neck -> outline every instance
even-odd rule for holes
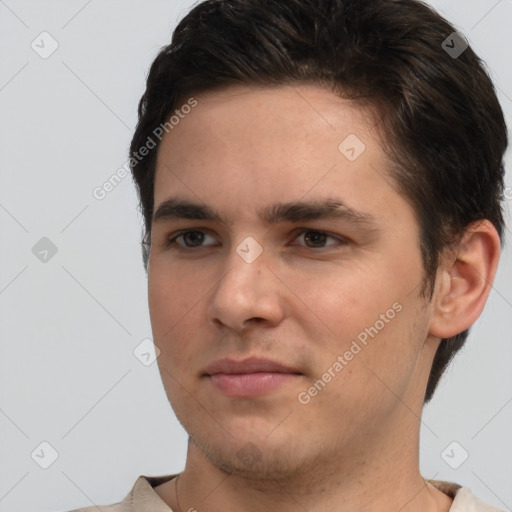
[[[344,468],[342,464],[328,467],[326,463],[320,463],[303,473],[298,472],[285,478],[275,478],[241,475],[223,470],[206,458],[197,445],[192,441],[189,446],[185,470],[180,475],[178,488],[175,479],[155,489],[163,501],[176,512],[198,511],[203,512],[233,512],[242,510],[261,511],[278,508],[282,512],[296,511],[298,506],[309,512],[347,512],[355,509],[359,512],[374,512],[396,510],[403,512],[447,512],[453,500],[426,482],[419,472],[417,457],[399,450],[363,460],[357,468],[352,465]],[[393,468],[389,460],[400,461]],[[329,458],[332,463],[332,452]]]

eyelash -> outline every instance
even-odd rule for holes
[[[348,244],[348,240],[342,237],[336,236],[324,231],[319,230],[307,229],[303,229],[295,235],[295,239],[302,235],[306,233],[313,233],[318,234],[325,235],[330,238],[336,239],[342,245]],[[189,233],[201,233],[207,235],[209,234],[199,229],[195,229],[193,230],[186,230],[179,232],[171,237],[166,239],[165,248],[172,249],[173,244],[175,244],[177,239]],[[178,243],[178,250],[187,251],[193,251],[201,248],[208,247],[213,247],[211,246],[198,246],[194,247],[180,246]],[[325,249],[337,244],[332,244],[324,247],[309,247],[305,245],[299,246],[307,249],[312,249],[314,250]]]

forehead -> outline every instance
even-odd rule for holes
[[[359,210],[372,199],[374,203],[386,188],[388,196],[395,191],[389,186],[387,176],[388,160],[383,151],[380,133],[377,129],[375,112],[367,107],[362,107],[321,87],[303,84],[274,87],[237,86],[194,96],[197,103],[163,138],[157,156],[154,198],[155,208],[171,194],[214,205],[217,210],[231,208],[246,211],[252,207],[259,212],[262,205],[295,200],[307,196],[311,199],[338,196],[340,200]]]
[[[344,131],[348,130],[362,139],[374,139],[378,145],[381,135],[375,129],[378,116],[376,107],[360,105],[352,100],[342,98],[325,88],[318,86],[302,84],[269,87],[257,86],[231,86],[218,90],[206,92],[196,96],[197,106],[188,114],[180,116],[179,126],[174,126],[163,138],[172,139],[172,133],[181,132],[184,137],[194,138],[198,148],[202,142],[207,145],[213,138],[218,144],[229,142],[232,147],[234,142],[241,141],[249,149],[250,142],[254,141],[278,144],[286,142],[285,150],[289,147],[294,149],[293,139],[299,144],[303,144],[305,140],[314,140],[315,136],[338,142]],[[185,105],[190,99],[184,98],[180,105]],[[221,138],[228,133],[230,137],[229,141]]]

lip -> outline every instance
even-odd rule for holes
[[[205,370],[205,375],[214,375],[219,373],[226,374],[250,374],[262,372],[273,373],[281,373],[302,375],[299,371],[282,363],[268,359],[255,357],[250,357],[243,360],[238,361],[228,358],[218,360],[208,365]]]
[[[262,358],[251,357],[241,361],[230,359],[220,359],[207,366],[204,375],[214,388],[229,397],[252,397],[268,393],[297,380],[304,374],[297,370],[280,362]]]
[[[296,382],[301,376],[299,374],[279,372],[256,372],[254,373],[245,373],[235,374],[215,373],[206,377],[213,387],[228,397],[252,397],[268,393],[276,390],[290,383]]]

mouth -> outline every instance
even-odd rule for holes
[[[216,361],[208,366],[203,375],[212,385],[218,391],[230,397],[246,397],[262,395],[278,389],[299,379],[303,374],[296,369],[279,362],[266,359],[252,357],[241,361],[237,361],[230,359],[223,359]]]
[[[298,370],[279,362],[267,359],[254,357],[250,357],[241,361],[237,361],[232,359],[227,358],[218,360],[212,363],[206,367],[205,372],[206,375],[212,375],[220,373],[227,374],[243,374],[264,372],[296,374],[302,374]]]

